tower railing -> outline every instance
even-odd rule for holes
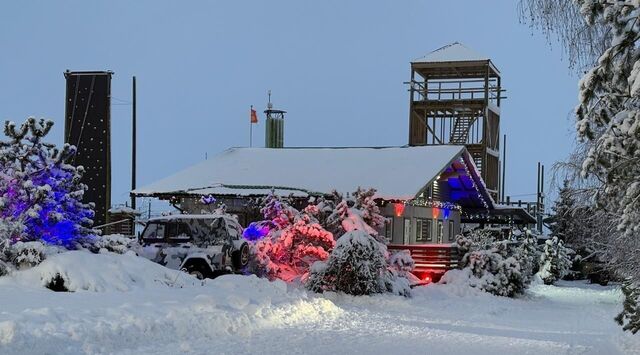
[[[459,79],[457,80],[445,80],[413,81],[409,82],[413,101],[432,101],[455,100],[476,100],[483,101],[488,93],[489,102],[498,105],[500,95],[503,90],[499,89],[497,80],[490,80],[488,89],[485,88],[485,79]]]

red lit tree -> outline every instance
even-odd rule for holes
[[[281,279],[285,281],[292,281],[296,279],[306,278],[309,268],[314,262],[326,260],[335,245],[335,241],[332,234],[324,229],[318,222],[315,216],[318,212],[316,205],[310,205],[301,212],[299,212],[278,197],[272,195],[268,197],[262,211],[270,225],[271,229],[268,235],[254,244],[254,253],[259,271],[271,279]]]

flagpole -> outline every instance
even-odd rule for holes
[[[253,123],[251,119],[250,120],[250,147],[252,147],[252,131]],[[254,112],[253,111],[253,105],[251,105],[251,109],[250,113]]]

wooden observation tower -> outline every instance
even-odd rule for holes
[[[411,63],[410,99],[409,142],[410,146],[431,145],[465,145],[472,157],[494,201],[499,201],[500,171],[500,108],[502,93],[500,73],[491,60],[457,42],[436,50]]]

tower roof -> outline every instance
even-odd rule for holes
[[[437,49],[429,53],[428,54],[413,61],[413,63],[432,63],[445,62],[468,61],[486,61],[490,60],[489,58],[458,42],[455,42]]]

